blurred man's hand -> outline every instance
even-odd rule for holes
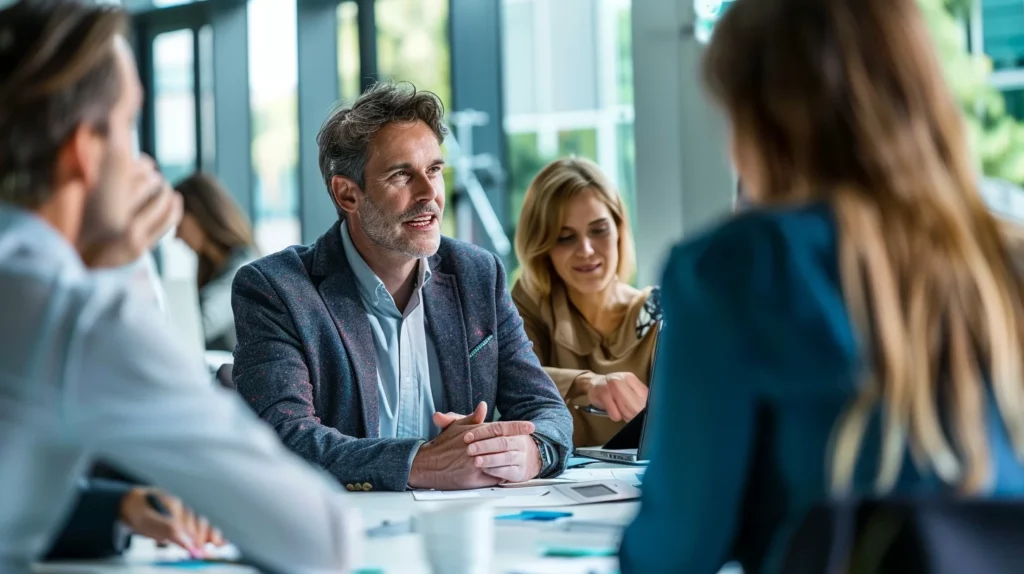
[[[174,543],[188,551],[194,557],[204,557],[206,544],[222,546],[225,542],[220,532],[211,526],[207,520],[197,515],[184,506],[179,500],[154,489],[144,488],[132,488],[122,500],[120,517],[122,522],[135,533],[153,539],[158,543]],[[148,496],[155,496],[164,509],[155,508],[149,503]],[[165,515],[161,510],[169,512]]]
[[[113,268],[126,265],[139,259],[142,255],[155,246],[159,239],[180,221],[183,209],[183,199],[160,174],[150,157],[144,156],[138,160],[132,180],[133,192],[131,200],[134,206],[132,218],[123,233],[102,243],[84,246],[83,259],[86,265],[91,268]]]

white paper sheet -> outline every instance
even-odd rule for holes
[[[621,480],[631,485],[639,484],[642,480],[642,473],[646,472],[644,468],[620,468],[612,469],[608,468],[598,469],[577,468],[567,470],[556,478],[552,479],[539,479],[518,483],[508,483],[501,487],[514,489],[581,482],[615,480]]]
[[[492,499],[497,498],[546,496],[551,493],[551,489],[543,486],[535,486],[512,489],[498,488],[489,488],[459,491],[413,490],[413,498],[418,501],[437,501],[481,498]]]
[[[599,558],[544,558],[509,569],[506,574],[617,574],[619,570],[618,559],[610,557],[603,557]]]
[[[481,494],[477,491],[473,490],[457,491],[418,490],[413,492],[413,498],[418,501],[441,501],[467,499],[481,498]]]
[[[540,486],[509,489],[501,487],[461,491],[444,491],[422,490],[413,491],[413,499],[420,502],[431,502],[465,500],[473,500],[486,501],[496,508],[514,508],[551,507],[575,505],[580,503],[560,493],[550,486]]]

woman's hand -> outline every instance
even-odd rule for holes
[[[648,388],[634,374],[627,372],[622,372],[605,375],[595,375],[590,378],[587,394],[589,400],[592,405],[607,412],[609,418],[615,421],[623,421],[628,422],[647,406]]]

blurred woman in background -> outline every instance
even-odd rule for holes
[[[645,477],[642,510],[625,535],[621,552],[623,573],[662,572],[714,573],[732,558],[740,561],[746,574],[775,571],[790,534],[812,504],[845,495],[959,493],[978,496],[1024,493],[1024,392],[1022,354],[1024,310],[1021,281],[1013,271],[1005,239],[980,197],[958,109],[945,84],[928,31],[914,0],[737,0],[719,23],[704,58],[705,83],[731,121],[733,158],[748,200],[757,207],[673,249],[663,277],[665,326],[656,372],[658,395],[649,420],[656,454]]]
[[[587,159],[569,158],[550,163],[535,178],[527,191],[515,239],[516,251],[523,271],[511,292],[540,361],[555,382],[574,417],[574,442],[576,446],[601,446],[646,406],[648,377],[657,334],[655,324],[661,314],[657,288],[636,289],[629,284],[636,266],[633,240],[622,198],[596,165]],[[608,413],[597,414],[584,407],[595,407]]]
[[[212,175],[199,172],[181,181],[174,187],[184,198],[184,214],[177,230],[177,237],[183,240],[198,256],[197,282],[202,319],[207,349],[212,350],[233,351],[236,343],[233,312],[231,306],[231,287],[236,271],[258,257],[249,221],[220,182]]]

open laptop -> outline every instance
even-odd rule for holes
[[[576,456],[611,462],[632,464],[643,463],[649,460],[650,443],[647,423],[649,419],[648,413],[654,393],[654,382],[657,359],[662,342],[661,333],[662,322],[660,320],[655,327],[658,331],[648,382],[649,388],[647,406],[641,411],[603,446],[599,447],[582,447],[574,449]],[[602,411],[591,408],[588,412],[599,415]]]

